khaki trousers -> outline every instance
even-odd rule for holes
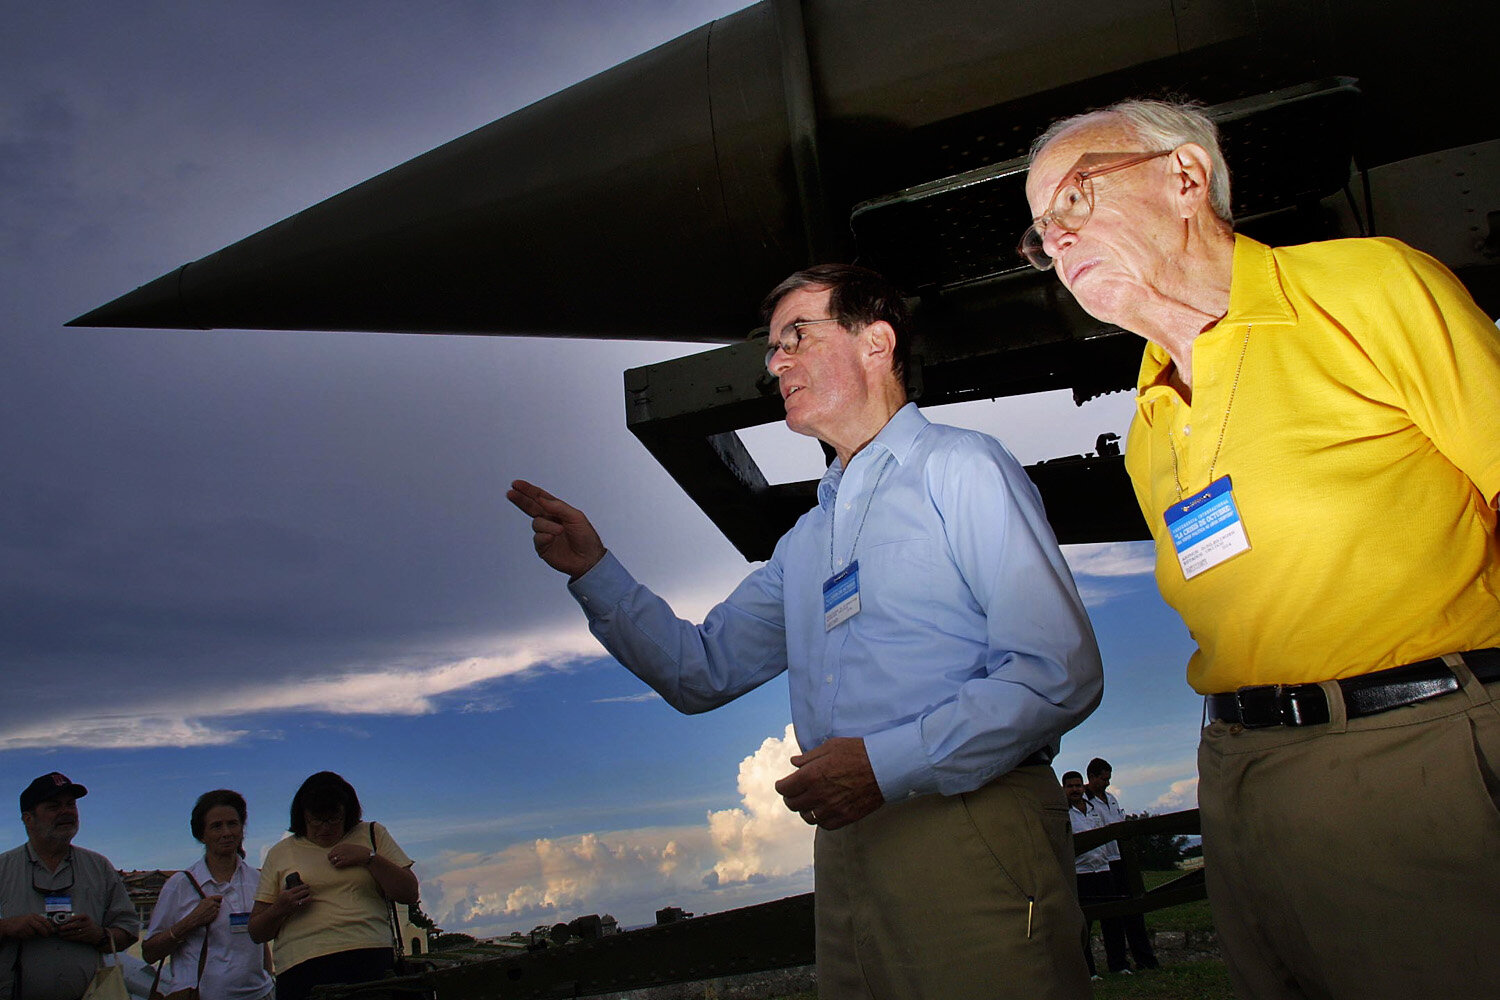
[[[1213,723],[1203,731],[1199,750],[1200,800],[1209,897],[1224,954],[1240,997],[1258,1000],[1461,1000],[1500,997],[1500,960],[1495,943],[1500,922],[1500,710],[1489,691],[1454,657],[1462,690],[1416,705],[1348,721],[1337,683],[1324,683],[1333,718],[1321,727],[1247,729],[1235,724]]]
[[[848,827],[835,831],[817,830],[815,842],[816,954],[820,1000],[998,1000],[1081,1000],[1091,995],[1080,943],[1084,922],[1077,902],[1066,800],[1050,766],[1021,767],[973,792],[954,796],[926,795],[885,806]]]

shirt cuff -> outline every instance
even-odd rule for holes
[[[567,584],[568,590],[591,620],[604,616],[614,607],[624,600],[637,582],[614,556],[607,550],[603,558],[584,574]]]
[[[883,797],[889,803],[935,790],[935,779],[920,737],[920,722],[915,721],[864,736],[866,753]]]

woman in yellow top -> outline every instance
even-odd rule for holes
[[[338,774],[325,770],[309,777],[292,798],[289,829],[294,835],[275,844],[266,855],[249,922],[249,934],[254,941],[271,941],[278,1000],[304,1000],[315,985],[365,982],[381,978],[393,968],[394,956],[387,903],[416,904],[420,889],[409,859],[380,824],[361,822],[362,811],[354,788]]]

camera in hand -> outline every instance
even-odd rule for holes
[[[60,925],[66,922],[72,918],[74,914],[70,911],[51,911],[45,914],[49,921],[55,925]]]
[[[288,874],[285,879],[285,888],[289,889],[303,884],[300,873],[294,871]]]

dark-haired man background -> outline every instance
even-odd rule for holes
[[[71,845],[79,829],[78,801],[88,790],[57,771],[36,778],[19,796],[21,817],[27,832],[27,843],[0,855],[0,998],[27,1000],[80,1000],[99,966],[102,953],[125,948],[135,941],[140,929],[139,918],[120,875],[104,855]]]
[[[1114,879],[1111,873],[1106,843],[1075,855],[1074,864],[1080,901],[1084,903],[1118,898]],[[1068,814],[1072,833],[1076,835],[1108,825],[1103,815],[1093,807],[1086,794],[1083,775],[1076,771],[1069,771],[1062,774],[1061,783],[1070,808]],[[1128,974],[1123,924],[1106,919],[1100,922],[1109,972]],[[1084,930],[1083,949],[1091,980],[1099,979],[1090,941],[1092,928],[1090,923]]]
[[[823,440],[838,455],[818,488],[818,503],[779,541],[773,555],[697,626],[680,620],[607,551],[584,514],[533,485],[517,480],[507,497],[533,519],[534,545],[545,562],[564,573],[595,634],[610,652],[682,712],[705,712],[787,671],[800,754],[776,788],[790,808],[814,825],[819,995],[826,998],[1080,998],[1088,996],[1065,801],[1049,763],[1061,736],[1094,709],[1102,687],[1098,650],[1084,610],[1029,478],[999,443],[984,434],[929,423],[906,397],[903,378],[908,319],[900,293],[868,270],[829,264],[792,275],[767,297],[768,368],[779,380],[789,429]]]
[[[1108,789],[1112,776],[1112,768],[1108,761],[1097,757],[1090,760],[1086,768],[1087,780],[1084,785],[1088,805],[1100,815],[1102,825],[1123,822],[1127,817],[1117,798]],[[1112,935],[1126,942],[1138,968],[1149,969],[1159,968],[1142,913],[1135,913],[1120,917],[1108,918],[1101,922],[1107,941]],[[1110,874],[1114,882],[1113,893],[1124,897],[1129,894],[1126,872],[1117,841],[1111,841],[1102,846]]]
[[[1026,190],[1034,220],[1020,248],[1032,263],[1055,273],[1088,313],[1146,339],[1125,462],[1156,545],[1156,581],[1197,642],[1187,679],[1207,700],[1198,758],[1206,873],[1220,941],[1241,996],[1259,998],[1491,998],[1497,994],[1491,930],[1500,923],[1500,711],[1500,552],[1495,509],[1500,493],[1500,341],[1494,324],[1441,263],[1391,239],[1356,239],[1273,249],[1232,231],[1228,175],[1213,122],[1195,108],[1139,100],[1060,122],[1036,141]]]

